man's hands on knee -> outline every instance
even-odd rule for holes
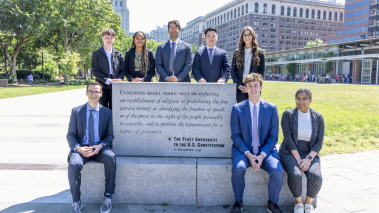
[[[85,157],[90,157],[99,153],[99,152],[103,147],[103,145],[101,144],[97,145],[95,145],[91,147],[80,147],[76,149],[77,152],[81,154]]]

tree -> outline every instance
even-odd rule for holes
[[[321,39],[317,39],[314,41],[312,40],[306,43],[305,47],[309,47],[320,46],[325,45]]]
[[[77,73],[78,69],[78,64],[80,60],[80,57],[78,53],[72,51],[68,51],[70,52],[65,53],[64,58],[63,57],[60,61],[61,68],[63,72],[68,74],[69,76],[74,75]]]
[[[3,49],[6,45],[6,56],[8,60],[10,69],[13,76],[17,77],[16,68],[17,57],[22,46],[38,39],[48,34],[51,30],[50,23],[51,25],[53,7],[51,7],[53,0],[2,0],[0,6],[0,18],[1,22],[0,27],[0,44]]]
[[[196,52],[199,48],[197,45],[193,44],[192,43],[191,47],[193,55],[195,55]]]
[[[295,77],[297,64],[293,63],[290,63],[286,65],[286,67],[287,71],[291,74],[293,78]]]
[[[326,61],[325,68],[326,73],[330,73],[328,72],[333,71],[333,62],[332,61],[328,61],[327,63]]]
[[[48,74],[53,78],[59,75],[59,68],[57,63],[51,58],[48,58],[44,60],[44,72],[46,72]],[[38,65],[36,69],[38,70],[42,70],[42,65]]]

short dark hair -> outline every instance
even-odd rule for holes
[[[114,30],[110,28],[104,28],[102,31],[102,36],[103,38],[106,34],[107,35],[115,37],[116,34]]]
[[[257,73],[252,73],[248,75],[243,78],[243,83],[246,85],[251,82],[258,81],[259,81],[261,87],[263,84],[263,79],[261,74]]]
[[[102,89],[102,87],[100,83],[96,82],[89,82],[86,89],[87,91],[89,87],[91,85],[97,86],[100,86],[100,92]]]
[[[312,94],[310,90],[306,88],[301,88],[297,90],[295,96],[296,99],[298,97],[296,96],[300,93],[304,93],[307,97],[308,96],[309,99],[312,99]]]
[[[205,32],[205,37],[209,31],[215,31],[217,35],[217,33],[218,33],[216,28],[212,27],[210,27],[206,29]]]
[[[180,24],[178,20],[171,20],[173,21],[169,21],[168,24],[168,30],[170,26],[170,24],[175,24],[179,29],[180,31],[181,29],[181,28]]]

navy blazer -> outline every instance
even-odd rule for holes
[[[86,114],[87,108],[87,104],[86,104],[73,108],[71,113],[67,136],[66,136],[71,152],[82,145],[85,133],[87,123]],[[107,147],[110,146],[114,137],[113,132],[112,111],[106,107],[99,105],[99,131],[100,143],[106,144]]]
[[[208,51],[207,47],[198,50],[195,54],[193,64],[192,73],[197,82],[202,78],[208,82],[216,82],[220,79],[224,79],[226,83],[229,79],[231,68],[226,50],[220,49],[216,47],[214,50],[213,58],[211,64],[210,61]]]
[[[102,47],[97,50],[93,52],[92,57],[91,63],[92,71],[93,74],[96,78],[96,82],[100,83],[104,89],[112,89],[112,85],[111,84],[109,85],[105,84],[106,80],[110,78],[110,75],[108,58],[105,52],[104,47]],[[124,79],[123,70],[123,62],[122,53],[112,47],[112,64],[113,74],[114,78],[120,79]]]
[[[243,155],[247,151],[252,151],[252,121],[249,100],[248,98],[247,100],[234,105],[232,110],[230,122],[231,130],[231,137],[233,141],[232,152],[232,158],[239,155]],[[279,124],[279,119],[277,110],[276,105],[270,103],[261,99],[259,112],[258,119],[258,129],[259,135],[260,151],[266,152],[267,156],[271,155],[279,159],[279,156],[276,148],[276,144],[278,140]]]
[[[174,75],[182,81],[180,82],[191,82],[190,80],[189,73],[192,67],[192,50],[190,45],[180,40],[179,40],[174,61]],[[171,52],[170,41],[168,40],[158,46],[156,53],[156,57],[155,62],[157,71],[160,76],[159,82],[166,82],[166,78],[172,75],[169,69],[170,56]]]
[[[134,69],[135,71],[135,48],[131,48],[126,52],[124,62],[124,66],[123,71],[124,69],[124,74],[129,81],[131,81],[131,78],[135,78],[136,76]],[[144,81],[147,82],[151,82],[151,78],[155,75],[155,62],[154,53],[152,50],[148,49],[147,50],[148,52],[149,68],[147,72],[147,75],[143,77]]]
[[[237,88],[239,87],[237,86],[243,85],[243,79],[244,65],[244,61],[242,65],[242,66],[238,68],[236,62],[236,57],[237,49],[234,53],[233,57],[232,62],[231,74],[233,79],[233,82],[236,83]],[[255,65],[254,64],[253,59],[251,62],[249,74],[252,73],[258,73],[262,75],[262,79],[264,77],[265,69],[265,57],[263,52],[259,51],[260,55],[259,53],[260,62],[259,66]]]

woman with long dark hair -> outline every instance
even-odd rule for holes
[[[124,72],[127,79],[131,82],[150,82],[152,78],[155,74],[155,60],[154,53],[151,49],[147,49],[147,45],[146,36],[142,31],[137,31],[133,36],[133,40],[131,48],[126,52],[124,62]]]
[[[244,77],[251,73],[258,73],[264,76],[265,68],[265,57],[263,51],[259,49],[256,35],[252,27],[248,26],[243,29],[240,35],[238,49],[236,49],[233,56],[232,63],[231,73],[233,80],[233,82],[237,84],[237,103],[241,102],[249,98],[245,86],[242,81]]]

